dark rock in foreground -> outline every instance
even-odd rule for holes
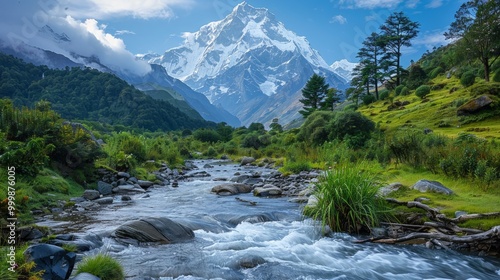
[[[140,242],[148,242],[171,243],[182,242],[194,238],[194,234],[192,230],[181,224],[166,218],[163,217],[159,218],[142,218],[142,219],[129,222],[117,228],[114,233],[114,237],[126,241],[131,239]]]

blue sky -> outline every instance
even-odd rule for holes
[[[372,32],[377,30],[392,12],[402,11],[412,20],[421,24],[419,37],[413,41],[413,47],[406,49],[403,58],[403,62],[408,65],[411,59],[417,60],[427,49],[446,44],[443,34],[454,19],[454,15],[463,1],[457,0],[342,0],[338,1],[328,0],[307,1],[303,0],[247,0],[246,2],[255,7],[264,7],[269,9],[287,28],[308,39],[312,47],[318,50],[328,64],[344,58],[356,63],[356,53],[360,47],[363,40]],[[155,17],[145,18],[129,16],[117,16],[101,21],[107,25],[106,30],[123,40],[130,51],[134,53],[156,52],[160,53],[167,49],[180,45],[182,41],[181,34],[185,32],[193,32],[206,23],[221,19],[231,12],[232,8],[242,1],[235,0],[196,0],[184,5],[171,5],[171,17]]]
[[[62,51],[78,53],[86,56],[96,55],[108,63],[124,64],[119,67],[133,70],[140,66],[140,72],[148,71],[148,66],[138,64],[133,57],[134,54],[152,52],[161,53],[182,43],[183,32],[196,32],[202,25],[224,18],[242,0],[79,0],[43,0],[37,1],[17,0],[2,4],[0,11],[0,39],[13,45],[17,45],[16,40],[57,52]],[[373,31],[377,31],[391,13],[402,11],[412,20],[421,24],[419,37],[414,40],[411,48],[405,49],[402,59],[404,66],[408,66],[411,59],[418,60],[426,50],[446,44],[443,34],[454,19],[454,14],[465,0],[277,0],[246,0],[248,4],[258,8],[267,8],[290,30],[301,36],[305,36],[313,48],[318,50],[328,64],[343,59],[356,62],[356,54],[363,40]],[[44,25],[49,25],[56,33],[68,35],[73,41],[65,45],[50,43],[40,31]]]

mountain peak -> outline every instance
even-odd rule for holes
[[[256,8],[248,4],[244,1],[236,6],[235,7],[230,15],[227,16],[226,19],[236,17],[243,21],[245,24],[250,20],[260,21],[265,18],[269,18],[274,19],[274,15],[269,12],[268,9],[264,8]]]

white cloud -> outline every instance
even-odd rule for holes
[[[420,0],[409,0],[405,2],[406,7],[413,9],[414,8],[419,4]]]
[[[344,5],[346,5],[350,8],[364,8],[368,9],[383,8],[394,8],[399,5],[402,1],[403,0],[339,0],[339,4]]]
[[[443,0],[431,0],[426,6],[426,8],[437,8],[443,5]]]
[[[136,33],[132,31],[128,30],[117,30],[114,35],[116,36],[125,35],[123,34],[128,34],[135,35]]]
[[[60,0],[61,5],[65,7],[65,12],[75,18],[90,18],[103,19],[111,17],[126,16],[132,16],[138,18],[142,18],[146,19],[151,18],[169,18],[174,16],[172,8],[176,7],[181,8],[186,8],[190,7],[194,4],[194,0],[129,0],[125,1],[121,0],[108,0],[104,1],[100,0],[90,0],[80,1]]]
[[[435,30],[433,31],[424,33],[416,38],[413,43],[415,46],[422,45],[420,46],[425,46],[426,49],[430,50],[435,47],[440,47],[438,46],[446,45],[452,42],[451,40],[447,40],[444,35],[445,31],[441,30]]]
[[[347,23],[347,19],[343,16],[341,15],[337,15],[331,18],[330,23],[334,23],[345,24]]]

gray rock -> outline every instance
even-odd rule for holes
[[[84,201],[84,202],[77,204],[79,206],[86,210],[91,210],[95,209],[99,207],[99,204],[96,203],[91,201]]]
[[[248,193],[252,191],[252,186],[244,184],[240,184],[237,183],[233,184],[224,184],[213,187],[211,191],[217,193],[215,194],[224,195],[233,195],[241,193]]]
[[[64,280],[69,279],[75,263],[76,258],[76,254],[72,252],[67,252],[62,248],[54,245],[46,244],[38,244],[29,247],[24,253],[25,256],[28,262],[32,261],[36,264],[35,271],[44,271],[42,278],[44,279],[59,280]]]
[[[100,280],[102,279],[98,277],[88,273],[84,272],[83,273],[79,273],[76,277],[69,279],[72,280]]]
[[[448,195],[452,195],[453,193],[454,192],[443,185],[439,182],[435,181],[424,180],[420,180],[412,186],[412,188],[421,192],[426,192],[430,191],[444,194]]]
[[[141,242],[175,243],[195,238],[192,230],[179,223],[164,217],[159,218],[145,218],[129,222],[117,228],[113,234],[113,236],[120,240],[120,239],[125,240],[132,239]]]
[[[230,181],[238,183],[244,183],[242,182],[248,179],[252,177],[249,175],[236,175],[236,176],[230,179]]]
[[[142,180],[138,180],[137,184],[141,187],[144,188],[149,188],[149,187],[153,186],[154,183],[150,181]]]
[[[264,179],[252,177],[247,179],[242,182],[244,184],[253,185],[265,182],[262,180]]]
[[[85,201],[85,198],[81,197],[72,197],[74,198],[70,198],[70,201],[77,203],[79,203]]]
[[[278,196],[282,195],[282,191],[280,188],[274,187],[257,187],[259,188],[255,188],[253,191],[254,196],[259,196],[263,197],[272,196]]]
[[[186,177],[198,178],[205,177],[210,177],[211,175],[205,171],[198,171],[194,172],[191,173],[187,174],[186,173]]]
[[[43,234],[38,228],[30,226],[27,226],[19,228],[19,236],[21,240],[27,241],[32,240],[39,239],[43,237]]]
[[[310,195],[308,199],[307,203],[305,207],[308,207],[313,208],[317,206],[318,202],[318,198],[314,195]]]
[[[245,269],[252,268],[253,268],[261,264],[263,264],[266,262],[265,259],[259,256],[246,256],[244,257],[238,261],[238,266]]]
[[[121,185],[126,185],[128,184],[126,179],[124,178],[120,178],[116,183],[118,184],[114,187]]]
[[[121,185],[113,189],[113,192],[116,193],[122,194],[135,193],[145,193],[145,190],[140,187],[141,186],[135,185]]]
[[[97,190],[98,190],[100,194],[104,195],[108,195],[112,194],[112,185],[102,181],[98,181],[97,186]]]
[[[243,157],[240,164],[241,166],[253,163],[254,161],[255,163],[255,158],[251,157]]]
[[[95,190],[85,190],[82,196],[84,198],[88,200],[94,200],[100,197],[100,195],[99,191]]]
[[[130,196],[126,195],[122,195],[121,198],[122,201],[131,201],[132,199]]]
[[[227,178],[220,177],[212,179],[214,181],[227,181],[228,179]]]
[[[125,172],[118,172],[117,175],[119,177],[129,179],[131,176],[129,173]]]
[[[393,183],[387,186],[383,187],[378,190],[378,194],[381,196],[386,196],[395,191],[399,190],[399,189],[404,186],[401,183],[397,182],[395,183]]]
[[[131,177],[126,181],[130,184],[138,184],[138,179],[135,177]]]
[[[105,197],[103,198],[97,199],[93,202],[100,204],[100,205],[111,204],[113,203],[113,198],[111,197]]]
[[[464,211],[456,211],[455,214],[455,218],[459,218],[461,216],[467,215],[468,213]]]
[[[457,115],[460,116],[471,114],[486,108],[489,108],[493,101],[488,95],[483,95],[466,103],[461,106],[457,109]]]
[[[215,167],[209,164],[206,164],[202,167],[205,168],[213,168]]]

